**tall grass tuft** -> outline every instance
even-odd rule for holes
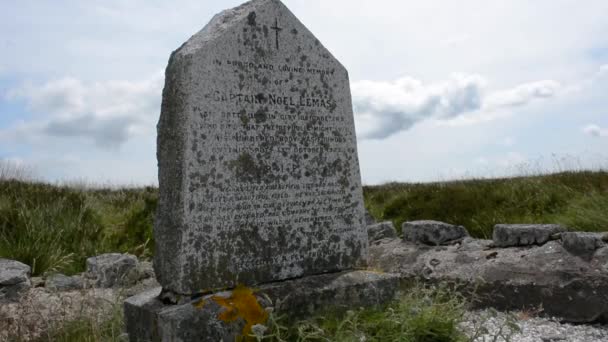
[[[23,182],[14,180],[0,180],[0,257],[18,260],[31,266],[33,275],[39,275],[49,272],[59,272],[69,274],[80,272],[85,269],[85,258],[107,252],[127,252],[146,257],[151,255],[152,237],[152,223],[157,197],[155,188],[110,190],[76,189],[64,186],[60,187],[47,184]]]
[[[6,159],[0,159],[0,180],[17,180],[26,181],[34,179],[34,172],[32,168],[17,162]]]
[[[77,263],[81,257],[90,253],[95,253],[103,232],[99,217],[88,205],[84,194],[72,191],[66,188],[58,188],[45,184],[23,183],[16,181],[2,181],[0,208],[0,255],[4,257],[19,260],[31,266],[33,275],[37,275],[50,271],[58,271],[73,273],[83,268]]]
[[[270,331],[264,336],[259,336],[258,341],[274,341],[278,342],[295,341],[332,341],[343,342],[358,341],[375,342],[392,341],[415,342],[451,342],[468,341],[468,337],[459,330],[458,324],[462,321],[466,307],[466,299],[444,287],[425,287],[418,285],[409,289],[397,300],[385,307],[349,310],[346,314],[332,313],[323,314],[301,321],[282,325],[271,318]]]
[[[55,327],[34,342],[126,342],[128,339],[124,337],[124,317],[121,303],[116,303],[109,314],[95,315],[84,315],[77,319],[67,322]]]

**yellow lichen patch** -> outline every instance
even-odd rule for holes
[[[268,318],[268,314],[262,307],[251,289],[241,285],[239,285],[233,290],[231,295],[227,298],[216,296],[211,297],[216,303],[225,309],[218,315],[218,319],[224,322],[232,322],[241,317],[246,323],[246,324],[242,332],[243,336],[249,336],[251,333],[252,327],[257,324],[264,324]]]
[[[195,303],[193,303],[193,306],[198,309],[202,309],[204,307],[205,303],[205,299],[203,298],[200,299],[200,300]]]

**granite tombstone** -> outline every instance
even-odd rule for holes
[[[363,266],[367,255],[367,236],[363,220],[364,212],[348,74],[346,70],[297,18],[279,0],[255,0],[216,15],[207,25],[172,54],[167,68],[158,133],[157,150],[160,196],[154,231],[156,244],[154,264],[158,280],[165,289],[180,294],[194,294],[244,283],[249,285],[355,268]]]

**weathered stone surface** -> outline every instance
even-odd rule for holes
[[[31,287],[31,283],[29,278],[31,270],[29,266],[14,260],[4,259],[0,258],[0,301],[7,300],[9,301],[17,299],[21,293]]]
[[[38,287],[23,292],[18,300],[0,304],[0,341],[55,341],[59,338],[50,337],[55,330],[67,322],[81,321],[87,317],[99,322],[113,315],[116,309],[116,303],[121,301],[121,289],[87,289],[71,291],[50,291],[46,288]]]
[[[160,286],[160,285],[155,278],[148,278],[141,280],[133,286],[126,288],[121,289],[121,293],[126,297],[130,297],[146,291]]]
[[[79,276],[67,276],[63,274],[54,274],[46,278],[45,287],[52,290],[59,291],[65,291],[81,289],[83,288],[83,279]]]
[[[378,223],[367,226],[369,241],[372,242],[382,239],[387,238],[393,238],[397,237],[397,233],[391,221],[386,221],[384,222]]]
[[[124,276],[121,281],[121,285],[127,287],[133,286],[143,281],[155,277],[152,263],[148,261],[144,261],[142,262],[138,262],[135,267],[129,270]]]
[[[498,224],[494,226],[493,237],[494,244],[498,247],[523,246],[532,245],[541,245],[551,240],[551,236],[556,233],[560,233],[566,231],[566,228],[560,225],[552,224]]]
[[[366,209],[364,213],[364,217],[365,223],[367,226],[373,225],[377,223],[374,217],[370,214],[368,210]]]
[[[562,246],[569,252],[575,255],[586,258],[590,258],[596,250],[605,246],[606,245],[602,239],[602,234],[593,233],[577,232],[565,232],[561,234]]]
[[[31,280],[32,287],[44,287],[45,285],[45,279],[42,277],[33,277],[29,279]]]
[[[124,312],[125,326],[130,337],[130,342],[140,342],[161,341],[158,333],[158,329],[156,324],[157,320],[156,318],[158,314],[165,306],[158,298],[162,289],[159,287],[141,293],[127,299],[124,303]]]
[[[142,261],[138,263],[137,268],[136,267],[139,277],[139,279],[144,279],[153,278],[155,277],[153,265],[150,261]]]
[[[506,248],[492,248],[489,240],[477,240],[468,238],[458,245],[432,247],[403,242],[399,239],[387,240],[370,246],[369,267],[393,273],[399,273],[403,279],[422,279],[429,282],[456,283],[471,291],[475,291],[475,301],[481,306],[493,306],[499,309],[529,310],[542,307],[543,314],[560,317],[566,321],[580,323],[585,322],[604,321],[608,319],[608,273],[608,247],[603,247],[595,251],[591,259],[587,260],[578,257],[565,250],[560,241],[551,241],[541,246],[529,246]]]
[[[16,285],[21,283],[28,282],[31,270],[29,266],[18,261],[0,258],[0,286]]]
[[[86,260],[87,268],[86,277],[92,279],[95,287],[108,288],[125,285],[131,285],[132,279],[130,276],[137,267],[138,262],[137,257],[129,254],[110,253],[101,255],[95,257],[91,257]]]
[[[468,236],[468,233],[464,227],[453,225],[438,221],[426,220],[416,221],[404,222],[402,226],[403,238],[406,242],[407,241],[429,245],[440,245],[449,244],[460,240]]]
[[[286,314],[293,318],[300,318],[323,308],[345,309],[384,304],[393,299],[399,287],[399,279],[398,275],[366,271],[353,271],[339,273],[311,276],[298,279],[261,285],[255,293],[256,298],[262,309],[272,307],[279,315]],[[226,322],[219,318],[226,308],[219,304],[218,298],[233,298],[234,292],[230,291],[207,295],[181,305],[165,305],[158,298],[161,289],[159,288],[128,299],[125,303],[125,313],[126,325],[131,341],[234,341],[237,336],[241,336],[247,320],[239,313],[237,319],[231,322]]]
[[[208,25],[173,53],[167,66],[157,143],[160,196],[155,229],[156,247],[154,265],[157,278],[164,288],[183,294],[192,294],[207,289],[232,287],[239,283],[253,284],[363,266],[367,251],[367,235],[363,220],[363,203],[349,83],[347,71],[279,0],[255,0],[215,16]]]

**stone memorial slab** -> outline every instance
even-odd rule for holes
[[[164,288],[180,294],[191,294],[244,284],[248,285],[355,268],[364,265],[367,253],[367,235],[363,220],[364,212],[348,74],[346,70],[297,18],[279,0],[255,0],[216,15],[209,24],[172,54],[167,69],[158,134],[157,149],[160,195],[155,231],[156,250],[154,264],[157,278]]]

